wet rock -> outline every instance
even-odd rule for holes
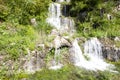
[[[23,65],[23,70],[24,68],[25,72],[29,72],[32,73],[30,72],[34,73],[34,72],[39,70],[43,67],[45,66],[44,59],[45,56],[40,52],[35,50],[36,51],[32,51],[28,50],[28,55],[26,55],[25,59],[24,57],[24,61],[25,61]]]
[[[108,46],[104,46],[102,50],[103,50],[103,57],[108,60],[113,61],[119,61],[120,59],[120,49],[118,48]]]
[[[63,5],[62,14],[63,15],[66,17],[70,16],[70,12],[71,6],[69,5]]]
[[[68,40],[61,36],[56,36],[56,37],[53,42],[54,49],[55,48],[59,48],[63,46],[67,46],[70,47],[71,45],[71,44]]]

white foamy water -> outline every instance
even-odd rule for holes
[[[74,29],[74,25],[75,25],[73,20],[70,18],[66,17],[62,17],[61,6],[61,4],[59,3],[51,3],[49,7],[49,11],[47,21],[47,23],[51,24],[53,26],[59,30],[63,32],[66,31],[70,31]],[[62,2],[61,0],[59,1]],[[57,2],[59,2],[58,0]]]
[[[62,17],[61,7],[62,9],[61,4],[61,2],[70,2],[70,0],[56,0],[56,4],[55,2],[51,3],[49,7],[49,11],[48,15],[47,22],[48,23],[56,28],[61,32],[68,32],[68,31],[72,32],[74,29],[73,30],[74,26],[74,21],[71,19],[67,17]],[[60,47],[61,43],[60,39],[57,39],[60,37],[57,38],[54,40],[55,48],[54,60],[53,65],[48,69],[54,69],[55,70],[60,68],[64,65],[61,64],[59,59],[60,55],[60,50],[58,48]]]
[[[61,64],[59,59],[60,55],[60,50],[56,48],[55,51],[53,64],[52,62],[53,65],[50,67],[48,68],[51,69],[56,70],[61,68],[63,65]]]
[[[51,67],[48,68],[51,69],[56,70],[61,68],[62,66],[61,62],[60,64],[60,58],[59,60],[60,54],[60,49],[59,48],[61,44],[60,36],[56,36],[56,38],[54,40],[54,44],[55,50],[54,59]]]
[[[64,66],[62,64],[59,64],[49,67],[49,69],[56,70],[62,68]]]
[[[107,68],[114,65],[112,65],[107,63],[103,60],[102,53],[102,45],[97,38],[91,38],[91,39],[85,42],[84,47],[84,52],[81,51],[80,46],[78,44],[78,40],[77,42],[76,38],[72,44],[73,45],[71,49],[74,55],[72,56],[74,57],[73,60],[75,65],[78,66],[82,67],[86,69],[93,70],[99,70],[103,71],[107,69],[109,69]],[[56,0],[56,2],[51,3],[49,7],[49,11],[48,15],[47,22],[56,28],[61,32],[70,32],[68,31],[72,32],[72,29],[74,32],[74,25],[75,25],[73,20],[71,18],[65,17],[62,16],[61,7],[62,9],[61,4],[61,2],[70,2],[70,0]],[[61,62],[56,58],[58,58],[60,54],[60,50],[56,49],[59,47],[55,47],[54,63],[54,65],[49,68],[51,69],[55,69],[55,70],[60,68],[63,66],[59,63]],[[58,45],[60,45],[60,41],[56,41],[56,45],[60,46]],[[86,57],[89,59],[88,61],[86,58]],[[83,54],[84,53],[84,56]]]
[[[109,67],[114,66],[112,65],[107,63],[103,60],[102,55],[102,51],[101,44],[98,40],[97,38],[91,38],[90,40],[86,41],[84,45],[84,54],[83,56],[83,54],[79,45],[78,46],[78,41],[76,39],[74,40],[72,49],[73,49],[75,57],[74,55],[75,59],[74,57],[74,64],[77,66],[82,67],[86,69],[93,70],[99,70],[104,71],[105,70],[109,70]],[[89,59],[88,60],[84,57],[86,56],[84,56],[85,54]]]
[[[58,29],[60,29],[61,26],[60,23],[61,9],[60,10],[61,5],[57,3],[51,3],[49,7],[49,11],[47,21],[49,23],[53,26],[57,28]]]

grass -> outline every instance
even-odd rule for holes
[[[18,54],[23,53],[27,53],[26,50],[26,48],[31,48],[29,49],[33,50],[35,46],[34,44],[35,44],[36,33],[34,29],[32,28],[34,27],[32,27],[28,25],[29,26],[18,25],[14,25],[10,23],[2,23],[0,27],[1,30],[0,31],[1,35],[0,33],[0,46],[1,44],[0,49],[0,51],[4,51],[6,55],[7,54],[10,54],[13,59],[17,58],[21,55]],[[5,54],[3,53],[1,52],[1,54]]]
[[[10,76],[7,76],[3,79],[6,80],[19,80],[23,79],[32,80],[119,80],[120,78],[120,74],[110,73],[112,72],[106,71],[102,71],[104,72],[99,71],[95,72],[94,71],[90,71],[76,67],[75,67],[71,65],[66,65],[68,66],[64,66],[62,69],[56,70],[52,70],[44,69],[40,71],[35,72],[37,73],[31,74],[27,74],[23,72],[22,72],[18,74],[14,74]]]
[[[110,22],[105,22],[101,25],[97,27],[99,28],[94,29],[93,27],[92,29],[92,25],[88,23],[86,24],[87,23],[82,23],[82,25],[77,25],[79,26],[77,30],[78,30],[78,34],[81,36],[88,37],[111,37],[120,36],[120,27],[118,23],[118,21],[114,20]]]
[[[5,10],[0,12],[3,12],[3,16],[2,14],[0,17],[6,20],[6,22],[0,23],[0,55],[9,55],[9,60],[12,59],[15,61],[22,55],[28,54],[27,53],[26,49],[29,48],[32,52],[32,50],[36,49],[36,44],[40,43],[44,43],[46,47],[49,47],[49,43],[54,39],[54,36],[52,36],[48,38],[46,38],[47,34],[49,34],[52,28],[51,27],[51,26],[45,23],[46,11],[48,7],[42,10],[42,8],[40,8],[40,10],[37,7],[35,10],[29,5],[31,9],[26,10],[26,8],[22,7],[27,11],[27,12],[25,12],[21,7],[18,11],[16,6],[15,11],[16,13],[12,12],[14,13],[9,16],[8,15],[10,13],[7,13],[10,9],[6,7],[0,5],[2,11],[3,8]],[[14,70],[12,70],[10,71],[6,65],[2,66],[2,68],[0,64],[0,80],[19,80],[23,79],[30,80],[119,80],[120,78],[120,74],[116,74],[106,71],[103,72],[99,71],[95,72],[93,71],[89,71],[69,65],[65,66],[61,69],[55,71],[53,70],[44,69],[33,74],[27,74],[23,72],[18,73]],[[98,10],[95,9],[95,10],[89,13],[92,19],[93,20],[83,22],[81,23],[76,23],[77,25],[77,31],[71,40],[74,38],[83,36],[88,38],[91,37],[111,37],[120,36],[120,12],[115,12],[117,13],[112,12],[111,7],[113,7],[114,6],[112,2],[109,4],[103,4],[98,6],[106,8],[106,13],[104,14],[102,19],[100,18]],[[34,17],[39,20],[39,21],[38,25],[34,27],[30,25],[29,24],[29,18],[32,18],[30,17]],[[46,62],[47,62],[53,58],[54,56],[54,48],[48,55],[47,53]],[[112,63],[117,67],[116,70],[120,72],[120,61],[118,62]],[[111,13],[113,17],[112,20],[108,20],[106,16],[108,13],[109,12]],[[62,52],[65,56],[68,50],[67,49],[67,48],[65,48],[60,51]],[[94,22],[101,24],[95,28],[93,26]],[[33,12],[32,15],[28,14],[27,15],[25,14],[31,10],[32,8]],[[115,44],[118,46],[116,47],[120,47],[120,43],[119,42],[115,42]],[[62,35],[64,36],[68,36],[69,34],[67,33],[65,34]],[[89,59],[89,58],[86,54],[85,56],[88,61]],[[12,22],[7,22],[7,20],[10,20]],[[8,19],[6,19],[5,15],[6,16],[8,16]],[[35,12],[37,16],[33,15]],[[20,25],[22,24],[28,24],[26,25]],[[60,58],[64,58],[62,55]],[[15,16],[16,14],[19,19]],[[18,65],[15,64],[17,68]],[[65,4],[67,3],[63,3],[61,4]],[[20,13],[19,15],[18,13],[19,11]],[[45,11],[42,13],[40,12]],[[48,4],[48,2],[45,3]],[[38,9],[38,13],[37,10],[37,8]],[[45,16],[40,16],[43,15]]]
[[[96,8],[92,8],[94,9],[91,11],[86,11],[88,15],[85,17],[85,21],[81,22],[78,20],[74,21],[76,22],[76,26],[78,34],[82,35],[80,36],[89,37],[109,37],[120,36],[120,14],[119,16],[120,12],[119,11],[115,12],[114,10],[116,6],[115,4],[117,3],[112,1],[108,1],[106,2],[104,4],[104,2],[98,5],[100,7]],[[100,8],[103,8],[105,10],[101,18],[100,13]],[[111,20],[108,20],[107,15],[108,14],[109,14],[113,17],[112,18]],[[95,23],[96,25],[96,26],[94,25]]]
[[[36,43],[38,39],[38,38],[43,37],[39,35],[40,31],[40,29],[42,29],[42,32],[46,31],[45,30],[45,28],[44,27],[46,26],[46,29],[49,31],[45,33],[42,34],[46,34],[51,30],[49,30],[51,27],[48,28],[47,26],[49,25],[45,25],[44,25],[45,23],[43,24],[44,26],[38,25],[40,26],[34,27],[29,25],[25,25],[15,24],[8,22],[3,22],[5,23],[1,23],[0,28],[0,54],[8,54],[10,55],[12,59],[16,59],[21,56],[19,55],[22,54],[27,54],[26,48],[27,49],[28,47],[30,50],[34,50],[36,45]],[[43,28],[39,28],[39,27],[43,27]],[[40,43],[40,40],[39,41]]]

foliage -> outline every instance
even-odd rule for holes
[[[48,1],[44,0],[1,0],[0,3],[0,19],[6,20],[14,22],[17,22],[21,24],[28,24],[30,23],[30,19],[33,18],[37,18],[37,20],[41,20],[45,18],[47,10],[48,10],[48,8],[49,2],[52,0],[46,0]]]
[[[28,26],[18,25],[19,24],[15,25],[14,25],[10,23],[2,23],[2,25],[0,27],[1,30],[0,31],[1,35],[0,33],[0,51],[4,51],[5,53],[2,54],[6,54],[6,53],[11,55],[11,58],[16,59],[21,55],[19,54],[27,53],[26,50],[26,48],[28,48],[32,50],[34,49],[35,45],[35,41],[36,35],[35,37],[36,33],[33,27],[32,26]]]
[[[94,1],[94,2],[91,0],[74,0],[76,1],[72,1],[72,7],[71,11],[75,12],[76,13],[78,14],[74,15],[73,13],[74,17],[76,17],[76,26],[78,34],[82,35],[80,36],[91,37],[107,37],[120,36],[120,26],[119,21],[120,23],[119,14],[118,16],[119,12],[118,10],[118,12],[114,12],[113,9],[115,9],[116,3],[116,1],[112,0],[113,1],[109,1],[109,0],[105,2],[101,0]],[[107,16],[109,13],[112,17],[112,18],[110,21],[107,17]]]
[[[46,34],[49,34],[51,30],[52,29],[50,25],[46,24],[45,20],[47,16],[47,12],[49,4],[52,0],[0,0],[0,55],[2,54],[9,55],[11,59],[17,60],[15,59],[17,59],[22,55],[28,54],[27,53],[26,49],[28,48],[31,50],[35,50],[36,40],[41,43],[45,43],[50,42],[52,41],[54,37],[52,37],[48,39],[46,38]],[[120,12],[114,12],[113,10],[116,5],[115,2],[117,1],[115,0],[71,0],[71,4],[68,4],[72,7],[70,12],[70,16],[74,17],[75,19],[76,24],[77,32],[75,35],[75,37],[79,35],[79,36],[92,37],[96,36],[97,37],[103,37],[120,36]],[[100,72],[102,71],[93,72],[95,71],[89,71],[69,65],[65,66],[61,69],[55,71],[53,70],[44,69],[33,74],[27,74],[23,72],[19,73],[14,72],[11,74],[6,67],[4,69],[4,65],[0,70],[0,79],[7,80],[18,80],[22,79],[33,80],[80,80],[119,80],[120,78],[119,73],[114,74],[114,73],[106,71]],[[53,48],[46,56],[46,62],[50,60],[54,55],[55,50]],[[31,18],[35,18],[37,22],[37,26],[30,26],[30,19],[33,19]],[[119,62],[117,63],[113,63],[115,64],[117,68],[116,68],[120,73],[120,64]],[[107,14],[111,14],[113,19],[109,20],[107,18]],[[69,50],[66,48],[60,52],[64,53]],[[101,14],[99,10],[104,9],[103,13]],[[86,59],[89,60],[89,56],[85,55]],[[59,57],[63,59],[63,56]],[[69,34],[65,34],[63,35],[67,35]],[[65,4],[67,3],[62,3]]]
[[[22,72],[23,73],[13,75],[10,77],[6,77],[6,79],[9,78],[11,80],[18,80],[22,79],[33,80],[119,80],[119,76],[120,78],[119,74],[115,74],[107,71],[100,72],[102,71],[93,72],[95,71],[90,71],[75,67],[71,65],[66,65],[68,66],[64,66],[62,69],[56,70],[52,70],[44,69],[33,74],[26,74]]]

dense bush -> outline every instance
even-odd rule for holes
[[[4,54],[7,53],[11,55],[11,58],[18,58],[20,54],[27,53],[26,50],[27,48],[31,48],[29,49],[33,50],[35,46],[35,43],[36,33],[33,27],[31,26],[15,25],[14,25],[10,23],[2,23],[2,25],[0,27],[0,51],[5,52]]]
[[[46,15],[46,13],[44,13],[48,10],[48,6],[51,0],[0,0],[0,19],[3,20],[8,20],[14,22],[19,22],[21,24],[29,24],[31,18],[38,18],[38,20],[44,19]]]
[[[90,37],[96,36],[99,37],[112,36],[110,37],[115,36],[120,36],[120,31],[119,20],[120,22],[119,15],[119,10],[118,12],[114,12],[115,6],[116,8],[117,0],[116,1],[114,0],[109,0],[111,1],[107,0],[108,1],[99,0],[95,1],[97,0],[92,1],[94,0],[72,0],[71,5],[72,5],[71,12],[71,16],[75,17],[76,26],[77,30],[81,36]],[[108,20],[107,16],[109,13],[112,17],[112,19],[110,20]]]
[[[16,59],[21,55],[19,54],[23,54],[27,53],[26,50],[26,48],[29,48],[30,50],[34,50],[35,46],[35,41],[38,37],[40,31],[45,33],[43,34],[45,34],[49,33],[51,29],[50,25],[46,24],[45,20],[47,16],[48,7],[51,0],[0,0],[0,50],[2,54],[10,54],[11,56],[11,58]],[[31,18],[35,18],[37,22],[37,25],[35,26],[30,25],[30,19],[33,19]]]

